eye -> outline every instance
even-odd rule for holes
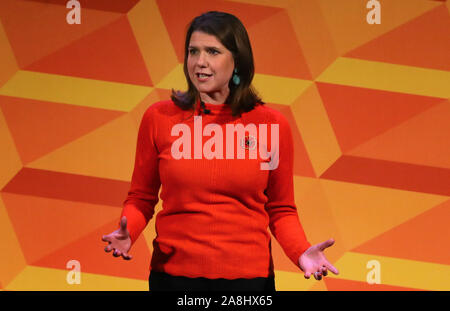
[[[219,54],[219,53],[220,52],[215,49],[211,49],[210,48],[209,53],[214,55]]]
[[[190,49],[189,48],[188,53],[192,55],[196,53],[198,51],[195,49]]]

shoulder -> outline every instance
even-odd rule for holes
[[[173,101],[169,99],[170,100],[163,100],[156,102],[152,104],[146,109],[145,114],[163,114],[174,110],[178,108],[174,103]]]
[[[289,122],[287,118],[283,113],[276,109],[268,106],[267,104],[262,104],[258,103],[253,110],[254,110],[254,113],[259,115],[264,118],[267,122],[271,123],[280,124],[280,127],[288,127],[289,129]]]
[[[147,107],[144,113],[144,118],[152,118],[153,120],[157,120],[162,119],[162,120],[175,118],[180,116],[184,111],[179,107],[170,99],[158,101],[154,103]]]

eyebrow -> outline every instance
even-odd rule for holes
[[[205,46],[206,49],[214,49],[221,50],[221,49],[220,47],[212,46]],[[189,45],[188,48],[198,48],[197,46]]]

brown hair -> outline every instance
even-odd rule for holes
[[[188,90],[184,92],[172,90],[171,98],[175,104],[184,110],[193,109],[196,101],[199,97],[199,92],[193,84],[189,77],[187,66],[188,50],[191,36],[194,31],[200,31],[214,36],[232,53],[237,71],[240,78],[240,83],[236,87],[231,78],[229,84],[230,93],[225,103],[231,106],[233,116],[252,110],[258,102],[264,104],[251,84],[254,74],[254,66],[252,49],[246,29],[238,18],[231,14],[222,12],[210,11],[193,19],[188,28],[185,43],[184,66],[184,72],[188,86]]]

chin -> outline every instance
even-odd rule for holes
[[[210,88],[201,87],[197,87],[197,90],[202,93],[210,93],[214,92],[214,89]]]

